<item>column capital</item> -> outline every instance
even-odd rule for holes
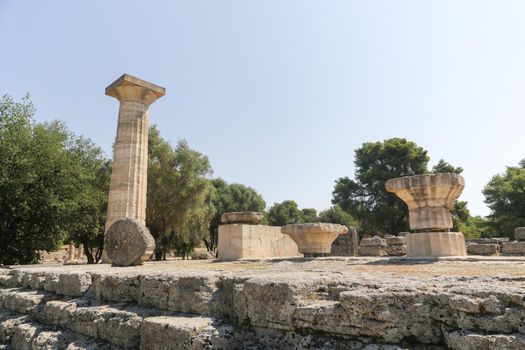
[[[105,89],[105,94],[116,98],[120,101],[137,101],[149,105],[165,94],[165,88],[127,74],[124,74],[111,84]]]

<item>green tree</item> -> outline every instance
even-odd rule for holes
[[[330,208],[319,213],[319,218],[320,222],[339,224],[344,225],[348,227],[358,227],[356,220],[348,213],[342,209],[337,205],[335,205]]]
[[[98,263],[102,256],[104,241],[104,236],[109,188],[110,170],[110,162],[104,158],[103,154],[100,148],[96,147],[89,139],[79,138],[73,142],[71,149],[71,153],[77,167],[75,180],[77,189],[77,193],[70,205],[70,210],[68,231],[70,240],[77,244],[82,244],[85,253],[89,264]]]
[[[223,213],[230,212],[239,212],[248,211],[263,212],[266,206],[266,204],[262,196],[254,189],[241,184],[229,184],[222,179],[219,178],[211,180],[215,191],[215,193],[211,200],[211,204],[215,209],[215,214],[210,222],[208,235],[204,240],[208,250],[212,252],[216,250],[218,242],[218,228]]]
[[[366,234],[383,233],[394,233],[408,230],[408,210],[406,205],[392,193],[388,193],[385,188],[386,181],[393,178],[404,176],[408,176],[426,173],[429,159],[427,151],[412,142],[402,138],[394,138],[381,142],[365,143],[355,151],[355,181],[345,177],[337,179],[333,194],[332,204],[339,206],[357,220],[362,231]]]
[[[305,208],[301,210],[304,222],[307,223],[312,223],[319,222],[319,216],[318,218],[317,210],[313,208]]]
[[[488,232],[487,229],[487,220],[480,216],[470,216],[465,222],[460,224],[459,228],[459,232],[462,232],[465,236],[465,238],[470,239],[484,237],[486,237]]]
[[[89,184],[95,176],[96,168],[92,164],[103,160],[100,150],[88,140],[74,136],[61,122],[36,123],[33,118],[35,110],[27,95],[20,103],[5,95],[0,102],[0,264],[21,264],[38,262],[40,251],[52,251],[58,249],[63,242],[72,238],[70,234],[72,230],[77,234],[95,226],[98,219],[93,219],[87,212],[100,206],[99,198],[91,198],[90,188],[95,188],[97,184]],[[90,203],[82,203],[83,199]]]
[[[438,163],[432,167],[432,173],[436,174],[437,173],[451,173],[460,174],[463,172],[463,168],[459,167],[455,167],[450,164],[442,159],[440,159]]]
[[[509,237],[512,237],[514,228],[517,227],[525,226],[525,187],[525,158],[515,167],[508,167],[504,173],[495,175],[483,189],[483,193],[485,197],[485,202],[491,211],[488,217],[487,227],[492,230]]]
[[[157,260],[165,259],[168,250],[173,250],[185,259],[201,241],[208,232],[209,223],[214,213],[214,208],[209,204],[213,191],[213,187],[208,177],[212,171],[207,157],[196,151],[190,149],[186,141],[180,141],[174,149],[168,142],[162,139],[157,128],[153,125],[149,131],[148,195],[147,202],[147,213],[146,217],[147,225],[156,241],[156,250],[155,255]]]
[[[297,203],[292,200],[286,200],[281,203],[274,203],[270,208],[267,215],[267,219],[270,225],[275,226],[284,226],[290,224],[297,224],[304,223],[304,216],[302,211],[298,207]]]

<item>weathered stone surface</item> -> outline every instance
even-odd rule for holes
[[[514,236],[517,241],[525,241],[525,227],[518,227],[514,229]]]
[[[387,254],[386,247],[384,246],[372,246],[360,245],[359,248],[359,255],[362,256],[386,256]]]
[[[392,256],[402,256],[406,255],[406,245],[390,245],[385,248],[387,255]]]
[[[211,253],[213,252],[205,251],[201,251],[199,252],[193,252],[191,255],[191,259],[194,260],[200,260],[215,259],[215,254]]]
[[[297,245],[290,237],[282,233],[280,227],[261,225],[231,224],[227,225],[220,225],[218,233],[218,260],[225,260],[250,259],[273,258],[295,257],[300,256]]]
[[[507,242],[502,245],[501,252],[502,254],[513,255],[525,255],[525,242]]]
[[[263,213],[255,212],[230,212],[226,213],[223,213],[221,217],[221,224],[251,224],[256,225],[260,223],[264,217]]]
[[[150,258],[154,251],[155,247],[155,242],[148,229],[137,221],[130,218],[126,218],[115,221],[106,233],[106,242],[105,249],[109,258],[114,266],[124,266],[139,265]]]
[[[463,256],[467,255],[465,242],[463,234],[458,232],[421,232],[406,235],[407,245],[407,255],[413,257],[431,257],[454,256]]]
[[[386,240],[378,236],[373,236],[375,237],[371,237],[363,238],[360,243],[360,246],[377,246],[386,247],[387,245]]]
[[[82,298],[76,299],[61,295],[9,288],[0,288],[0,345],[3,331],[10,347],[18,325],[38,321],[41,325],[20,328],[17,342],[27,345],[30,339],[33,348],[58,344],[59,334],[66,332],[116,347],[137,348],[139,343],[149,345],[154,338],[156,348],[173,348],[172,339],[179,339],[190,348],[283,349],[469,349],[477,344],[476,349],[520,349],[520,340],[525,333],[525,283],[523,276],[525,257],[477,257],[432,259],[396,258],[388,259],[351,257],[247,262],[180,261],[165,263],[151,263],[131,268],[116,268],[100,265],[77,267],[22,267],[8,273],[17,276],[18,287],[29,283],[33,274],[46,270],[61,279],[62,274],[91,274],[92,285]],[[103,304],[106,298],[123,299],[127,304]],[[13,317],[14,310],[27,312],[30,317]],[[144,336],[146,322],[152,318],[156,320]],[[194,324],[186,319],[195,317],[202,319]],[[170,330],[165,335],[162,327]]]
[[[467,250],[468,254],[475,255],[495,255],[499,254],[500,248],[499,244],[470,244],[468,245],[467,246]]]
[[[166,349],[166,344],[170,344],[171,348],[176,349],[200,350],[207,349],[226,349],[233,348],[234,334],[233,328],[228,326],[222,327],[218,325],[214,325],[215,320],[207,317],[186,317],[160,316],[145,319],[144,324],[141,330],[141,337],[140,350],[157,350]]]
[[[469,332],[460,332],[459,331],[446,334],[446,342],[448,347],[455,350],[520,350],[525,349],[525,336],[522,334],[510,334],[486,335]]]
[[[325,223],[309,223],[305,224],[292,224],[281,228],[282,233],[291,237],[297,245],[300,253],[305,254],[304,256],[322,254],[329,254],[331,251],[331,246],[333,242],[340,234],[344,234],[348,232],[348,228],[342,225]]]
[[[470,243],[489,244],[497,244],[501,245],[506,242],[509,242],[509,238],[507,237],[493,237],[489,238],[483,238],[469,239],[468,242]]]
[[[58,282],[56,283],[56,287],[54,291],[59,294],[70,296],[82,296],[88,289],[91,285],[92,282],[90,274],[86,273],[76,272],[71,273],[60,274],[58,277]]]
[[[442,174],[429,174],[397,178],[387,181],[385,186],[388,191],[394,193],[406,203],[409,209],[409,221],[411,230],[431,230],[442,229],[445,231],[453,227],[452,218],[450,212],[454,202],[460,195],[465,185],[463,177],[457,174],[447,173]]]
[[[406,238],[402,236],[390,236],[385,238],[387,246],[388,245],[406,245]]]
[[[350,227],[347,233],[339,235],[332,244],[331,249],[331,256],[358,256],[359,238],[357,231],[354,227]]]
[[[129,217],[137,220],[140,224],[145,225],[146,209],[147,177],[148,147],[148,108],[152,103],[165,94],[164,88],[132,76],[128,74],[124,74],[105,89],[106,95],[114,97],[119,100],[120,104],[116,139],[115,142],[107,213],[106,232],[116,220]]]

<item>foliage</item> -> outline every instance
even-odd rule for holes
[[[78,168],[76,172],[78,175],[75,180],[77,185],[77,193],[70,205],[70,224],[68,228],[71,240],[78,244],[82,244],[85,253],[89,264],[97,263],[101,260],[104,243],[104,236],[106,217],[110,175],[110,162],[104,159],[102,151],[89,140],[82,138],[75,139],[75,141],[71,150],[72,155]]]
[[[463,168],[459,167],[455,167],[450,164],[442,159],[440,159],[438,163],[432,168],[432,173],[436,174],[439,173],[451,173],[460,174],[463,172]]]
[[[317,210],[313,208],[305,208],[301,210],[302,214],[303,220],[305,223],[312,223],[319,222],[319,218],[317,212]]]
[[[322,222],[338,224],[344,225],[348,227],[358,227],[356,220],[348,213],[342,209],[337,205],[335,205],[330,208],[319,213],[319,221]]]
[[[491,230],[511,238],[515,227],[525,226],[525,187],[525,158],[515,167],[508,167],[504,173],[495,175],[483,189],[483,193],[485,197],[485,202],[491,211],[488,217],[487,227]]]
[[[207,157],[189,147],[186,141],[180,141],[175,148],[161,137],[157,128],[153,125],[149,131],[148,195],[147,200],[147,225],[156,241],[156,250],[155,255],[157,260],[165,259],[167,251],[174,250],[179,255],[185,258],[190,254],[208,232],[209,223],[214,213],[214,208],[209,203],[214,190],[210,181],[205,177],[211,174],[211,167]]]
[[[215,214],[210,223],[209,228],[209,235],[204,240],[209,251],[215,251],[218,243],[218,227],[220,224],[222,214],[228,212],[239,212],[248,211],[263,212],[265,208],[266,204],[261,195],[254,189],[241,184],[229,184],[222,179],[218,178],[212,180],[212,184],[215,190],[215,193],[211,200],[211,204],[215,209]]]
[[[50,251],[58,249],[66,240],[78,238],[91,229],[97,230],[102,218],[102,200],[99,192],[91,193],[92,186],[96,186],[98,166],[104,162],[101,151],[88,140],[75,136],[60,122],[36,123],[33,118],[35,110],[27,95],[20,103],[5,95],[0,102],[0,264],[18,264],[35,263],[40,259],[39,251]]]
[[[480,216],[470,216],[465,222],[460,224],[459,228],[459,232],[463,233],[466,239],[470,239],[483,237],[487,237],[487,220]]]
[[[297,203],[292,200],[286,200],[281,203],[274,203],[270,208],[267,214],[267,219],[270,225],[275,226],[284,226],[290,224],[299,224],[305,222],[303,213],[298,207]]]
[[[404,176],[408,176],[426,173],[428,160],[427,151],[412,142],[402,138],[394,138],[381,142],[365,143],[355,151],[355,181],[345,177],[337,179],[333,194],[332,204],[339,206],[357,220],[361,229],[365,234],[386,233],[394,233],[408,230],[408,210],[405,204],[393,194],[386,191],[385,186],[386,181],[393,178]]]

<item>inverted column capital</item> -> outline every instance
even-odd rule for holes
[[[160,86],[135,77],[128,74],[124,74],[111,84],[105,89],[105,94],[109,96],[117,98],[120,102],[125,101],[137,101],[149,105],[165,94],[165,88]]]

